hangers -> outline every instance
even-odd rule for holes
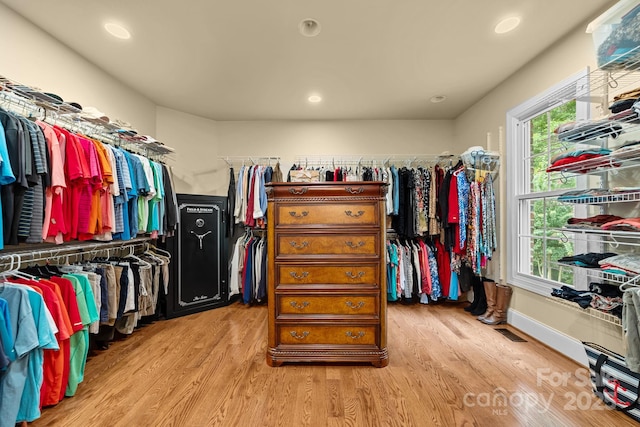
[[[635,276],[635,277],[619,286],[620,291],[627,291],[635,289],[639,289],[640,287],[637,282],[640,280],[640,276]]]
[[[160,263],[164,262],[164,261],[156,256],[158,254],[155,254],[152,250],[151,252],[150,245],[147,243],[145,243],[144,246],[144,250],[143,254],[146,255],[156,262]]]
[[[158,263],[164,263],[164,261],[160,258],[157,257],[157,254],[155,254],[151,251],[149,250],[147,250],[142,253],[154,261]]]
[[[22,263],[20,254],[10,254],[12,260],[12,264],[9,271],[2,273],[5,275],[11,277],[17,277],[28,280],[39,280],[39,278],[37,277],[22,271],[20,271],[21,265]],[[15,256],[16,262],[15,268],[13,265],[13,260]]]
[[[159,253],[159,254],[167,257],[170,259],[171,259],[171,253],[170,253],[155,246],[153,246],[153,249],[150,249],[154,252]]]
[[[146,268],[151,268],[152,266],[151,264],[146,261],[143,260],[135,255],[134,256],[133,250],[134,250],[133,246],[130,246],[129,249],[130,249],[130,253],[126,256],[123,258],[129,258],[133,259],[137,261],[143,266]]]
[[[640,285],[639,287],[636,283],[627,282],[619,286],[620,291],[627,291],[635,289],[640,289]]]
[[[4,291],[4,286],[3,282],[6,281],[6,278],[11,275],[11,274],[14,270],[14,254],[10,254],[6,256],[9,257],[10,263],[8,270],[1,272],[0,273],[0,293],[3,289]]]
[[[125,258],[130,258],[135,260],[139,262],[143,267],[147,268],[151,268],[152,266],[151,264],[146,261],[143,260],[135,255],[131,254],[124,257]]]

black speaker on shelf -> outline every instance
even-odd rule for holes
[[[166,248],[172,255],[169,290],[167,297],[166,315],[169,319],[224,306],[229,303],[228,276],[228,239],[226,235],[227,207],[227,197],[186,194],[177,194],[179,222],[175,235],[166,241]]]

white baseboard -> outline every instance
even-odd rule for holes
[[[579,341],[543,324],[513,309],[509,309],[507,315],[507,323],[535,338],[548,346],[570,358],[583,366],[588,366],[588,360],[582,343]]]

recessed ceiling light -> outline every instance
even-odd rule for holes
[[[318,95],[312,95],[308,97],[308,101],[312,103],[318,103],[322,101],[322,97]]]
[[[320,33],[321,27],[317,20],[310,18],[302,20],[299,24],[299,30],[302,35],[308,37],[315,37]]]
[[[438,103],[442,102],[446,100],[446,96],[442,95],[438,95],[440,96],[432,96],[434,97],[430,98],[430,102],[434,103]]]
[[[496,34],[502,34],[507,33],[513,30],[518,27],[521,21],[519,17],[514,16],[504,19],[497,24],[494,30]]]
[[[115,23],[109,22],[104,25],[104,28],[113,36],[120,39],[129,39],[131,36],[130,32],[127,29],[120,25]]]

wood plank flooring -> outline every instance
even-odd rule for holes
[[[291,364],[272,369],[266,363],[267,310],[265,306],[250,307],[235,303],[228,307],[148,325],[89,359],[84,380],[75,396],[45,410],[33,426],[424,426],[579,426],[600,425],[635,426],[634,422],[621,413],[605,408],[591,392],[587,370],[515,329],[509,328],[528,342],[513,342],[464,311],[461,304],[419,305],[390,305],[388,309],[390,365],[384,368],[375,368],[369,365]]]

